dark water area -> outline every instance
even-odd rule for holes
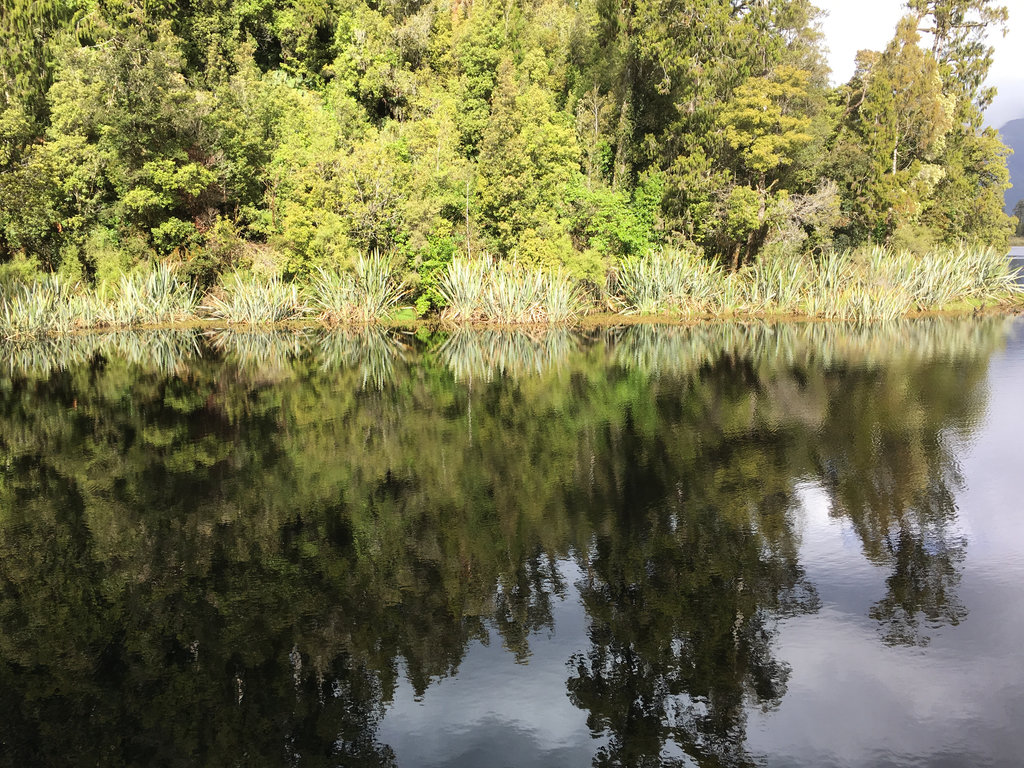
[[[1024,549],[1022,496],[1024,415],[1024,322],[1006,318],[913,321],[873,328],[822,324],[650,327],[538,333],[119,334],[0,348],[0,766],[1020,766],[1024,752]]]

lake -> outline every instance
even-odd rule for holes
[[[1013,267],[1021,271],[1018,282],[1024,282],[1024,247],[1017,246],[1010,249],[1009,256]]]
[[[1024,752],[1024,534],[1024,321],[990,316],[971,320],[924,319],[881,326],[729,324],[695,327],[641,325],[583,331],[294,333],[166,332],[80,336],[0,349],[0,766],[1019,766]]]

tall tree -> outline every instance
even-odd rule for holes
[[[953,124],[939,162],[945,172],[925,204],[924,219],[943,240],[968,239],[985,241],[1003,247],[1012,229],[1010,219],[1003,211],[1003,194],[1010,184],[1006,164],[1007,150],[994,129],[983,127],[983,111],[991,102],[996,89],[985,85],[994,50],[988,42],[988,35],[993,32],[1005,34],[1009,12],[1007,7],[988,0],[910,0],[909,5],[921,30],[932,36],[932,53],[937,60],[945,94],[953,100]]]

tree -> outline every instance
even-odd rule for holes
[[[1009,12],[1006,6],[994,4],[992,0],[908,0],[907,5],[916,16],[920,31],[931,36],[933,53],[943,70],[943,79],[948,91],[958,93],[963,112],[970,112],[969,119],[972,127],[979,127],[981,114],[995,95],[995,88],[985,86],[985,81],[992,62],[993,48],[987,44],[987,35],[994,29],[1005,35]]]
[[[944,172],[938,161],[952,123],[953,102],[944,95],[939,65],[933,54],[920,48],[916,17],[906,16],[900,21],[894,38],[882,53],[860,52],[856,74],[845,90],[845,114],[836,145],[836,153],[849,168],[850,160],[859,156],[867,167],[867,176],[858,195],[858,182],[851,179],[844,185],[850,211],[866,233],[878,242],[884,242],[900,229],[917,225],[925,203]],[[851,143],[857,149],[849,152]]]
[[[991,31],[1006,31],[1008,9],[989,0],[912,0],[908,4],[922,30],[932,35],[932,51],[939,65],[944,94],[952,100],[952,126],[938,162],[945,172],[924,205],[923,220],[945,241],[969,239],[1004,247],[1012,229],[1009,218],[1003,211],[1003,196],[1010,183],[1005,160],[1008,151],[993,128],[983,128],[982,113],[994,96],[994,89],[984,85],[992,61],[993,49],[985,40]]]
[[[551,96],[539,85],[529,81],[521,82],[512,61],[506,58],[499,65],[491,112],[481,143],[479,161],[479,201],[484,231],[490,236],[498,253],[504,256],[516,252],[522,261],[551,266],[563,264],[569,248],[568,239],[571,190],[578,182],[580,156],[570,116],[557,109]]]
[[[809,73],[789,66],[780,66],[768,76],[750,78],[737,89],[718,117],[725,141],[738,155],[737,176],[748,188],[736,187],[728,195],[725,235],[732,243],[732,261],[734,269],[738,269],[743,261],[753,258],[766,236],[772,189],[779,183],[785,170],[796,163],[799,152],[814,139],[810,132],[812,120],[808,90]]]

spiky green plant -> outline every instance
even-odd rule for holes
[[[456,258],[449,263],[439,281],[438,290],[446,305],[442,317],[451,321],[459,320],[466,321],[480,319],[481,301],[487,282],[487,277],[491,267],[489,261],[481,258]]]
[[[549,323],[565,323],[574,321],[586,312],[588,305],[587,298],[578,282],[560,271],[545,274],[542,288],[541,309],[545,321]]]
[[[669,264],[662,254],[652,254],[642,257],[631,257],[623,260],[619,265],[616,277],[616,294],[619,299],[622,310],[627,314],[654,315],[672,311],[676,303],[679,291],[678,282],[678,273],[671,269]]]
[[[500,324],[538,323],[544,321],[542,302],[543,302],[545,278],[543,273],[538,270],[521,270],[514,263],[507,268],[494,271],[482,295],[482,314],[487,320]]]
[[[361,254],[355,266],[354,294],[356,318],[365,322],[375,322],[385,319],[391,315],[407,292],[403,283],[397,279],[387,258],[378,251],[374,251],[368,257]]]
[[[82,295],[77,298],[78,323],[83,327],[98,327],[105,326],[119,328],[175,322],[189,318],[195,314],[198,303],[195,288],[178,278],[174,267],[164,264],[156,264],[123,276],[115,285],[106,287],[95,293]]]
[[[297,285],[285,282],[277,276],[267,278],[254,276],[248,277],[235,272],[220,286],[220,292],[207,296],[208,304],[203,308],[210,316],[234,324],[257,325],[286,321],[300,317],[306,312],[306,305],[301,301]]]
[[[72,286],[56,275],[44,275],[36,278],[29,282],[17,284],[6,294],[0,297],[0,336],[7,339],[35,337],[51,334],[65,333],[73,328],[74,314],[72,303]]]
[[[356,285],[352,275],[338,270],[326,270],[321,267],[312,277],[308,288],[309,302],[318,315],[319,319],[329,324],[334,324],[353,319],[356,313]]]
[[[745,278],[747,299],[746,304],[756,312],[769,313],[793,313],[798,311],[806,294],[811,272],[809,260],[798,258],[773,258],[769,257],[758,260],[748,268]]]
[[[719,263],[706,259],[697,252],[686,249],[669,248],[640,257],[630,257],[619,263],[614,292],[622,311],[628,314],[649,315],[675,313],[691,316],[708,313],[722,306],[722,300],[728,289],[726,274]]]

